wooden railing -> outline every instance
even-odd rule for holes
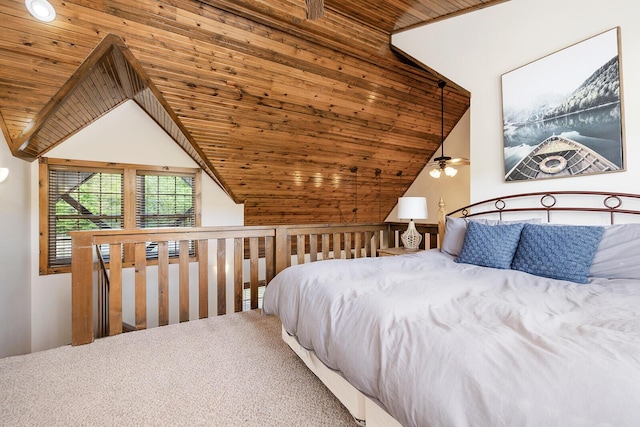
[[[258,308],[258,288],[261,283],[268,284],[275,275],[289,265],[338,258],[376,257],[378,249],[397,246],[397,230],[405,230],[406,224],[375,223],[371,224],[343,224],[280,226],[214,227],[84,231],[72,232],[72,345],[89,343],[104,330],[108,336],[118,334],[123,331],[123,287],[125,283],[123,272],[132,268],[133,317],[136,330],[148,327],[148,315],[152,310],[159,326],[168,325],[170,318],[170,304],[177,313],[177,320],[181,322],[209,316],[209,305],[217,306],[216,313],[220,315],[227,313],[227,282],[233,283],[233,311],[242,311],[244,291],[248,284],[251,309]],[[417,230],[430,235],[426,248],[436,246],[438,229],[437,225],[419,224]],[[148,287],[148,271],[151,266],[157,274],[157,289]],[[148,306],[147,292],[152,291],[158,295],[156,311]],[[108,265],[100,262],[97,247],[108,248]],[[149,257],[148,246],[158,247],[153,256]],[[216,291],[215,301],[209,295],[210,287]],[[105,279],[109,282],[107,295],[103,292]],[[208,273],[215,269],[215,280],[211,280]],[[177,247],[176,251],[170,255],[169,247]],[[108,268],[108,280],[102,271]],[[170,302],[170,293],[177,295]],[[191,292],[190,287],[197,288],[197,292]],[[195,245],[195,254],[189,249]],[[192,282],[190,275],[196,276]]]

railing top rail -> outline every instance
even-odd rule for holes
[[[69,233],[73,240],[80,239],[90,239],[93,244],[126,243],[157,241],[187,240],[234,238],[259,237],[273,237],[279,229],[285,231],[287,235],[314,234],[345,232],[374,231],[387,229],[389,223],[374,223],[352,224],[337,223],[331,224],[276,225],[266,226],[222,226],[175,228],[120,229],[73,231]]]
[[[336,232],[349,232],[372,231],[382,230],[386,229],[389,225],[388,223],[369,223],[367,224],[335,224],[313,225],[298,225],[281,227],[286,229],[287,234],[291,235],[308,234],[322,234],[326,233],[328,234]]]
[[[196,227],[192,228],[160,228],[138,229],[131,230],[127,229],[76,231],[70,233],[73,240],[89,237],[93,244],[126,243],[131,243],[157,241],[191,240],[233,238],[256,237],[271,237],[275,236],[275,229],[266,227]]]
[[[68,232],[72,236],[82,234],[107,235],[145,234],[151,234],[172,233],[178,230],[187,230],[194,233],[205,232],[234,231],[253,230],[272,230],[274,226],[245,226],[239,225],[237,226],[210,226],[177,228],[175,227],[153,228],[127,229],[109,229],[95,230],[73,231]]]

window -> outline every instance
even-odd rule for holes
[[[188,227],[199,226],[200,212],[200,202],[198,198],[201,174],[200,168],[174,168],[91,162],[79,162],[42,158],[40,166],[41,187],[40,194],[41,217],[40,234],[40,274],[46,274],[70,271],[71,241],[68,232],[76,230],[165,227]],[[157,249],[152,243],[146,248],[149,259],[157,257]],[[178,243],[170,243],[170,256],[178,254]],[[108,248],[101,248],[102,256],[108,257]],[[195,256],[195,246],[190,243],[190,254]]]
[[[195,217],[194,213],[195,201],[195,177],[189,176],[157,175],[145,172],[137,175],[136,180],[136,228],[168,227],[195,227]],[[149,243],[146,250],[148,258],[157,258],[157,244]],[[178,256],[178,242],[169,242],[169,256]],[[189,245],[190,255],[195,255],[195,244],[192,240]]]
[[[123,221],[124,213],[122,200],[123,192],[123,177],[121,173],[93,172],[49,169],[49,178],[48,231],[50,236],[48,244],[48,261],[49,267],[57,267],[70,265],[71,255],[71,239],[68,232],[74,230],[86,230],[123,228]]]

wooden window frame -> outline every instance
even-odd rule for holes
[[[57,170],[85,170],[95,172],[121,173],[123,177],[124,192],[122,201],[124,210],[123,229],[136,229],[136,178],[139,173],[163,175],[186,175],[194,177],[194,188],[195,196],[194,205],[195,227],[201,226],[202,169],[198,168],[155,166],[135,164],[59,159],[43,157],[39,159],[39,245],[40,249],[39,258],[39,275],[45,275],[71,272],[71,265],[49,267],[49,172],[50,168]],[[123,266],[133,266],[133,248],[125,244]],[[154,260],[150,259],[148,264],[153,266]],[[169,262],[175,262],[172,258]]]

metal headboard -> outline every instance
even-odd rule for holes
[[[602,192],[594,191],[558,191],[554,192],[542,192],[524,193],[498,197],[471,204],[447,214],[453,216],[470,217],[498,213],[501,220],[506,212],[546,212],[547,221],[551,222],[551,212],[557,211],[568,212],[582,212],[607,213],[610,217],[610,223],[614,225],[614,215],[619,214],[640,215],[640,194]],[[518,202],[529,201],[529,206],[518,206]],[[627,207],[635,203],[637,207]],[[536,206],[535,198],[539,198]],[[567,204],[560,204],[559,200]]]

